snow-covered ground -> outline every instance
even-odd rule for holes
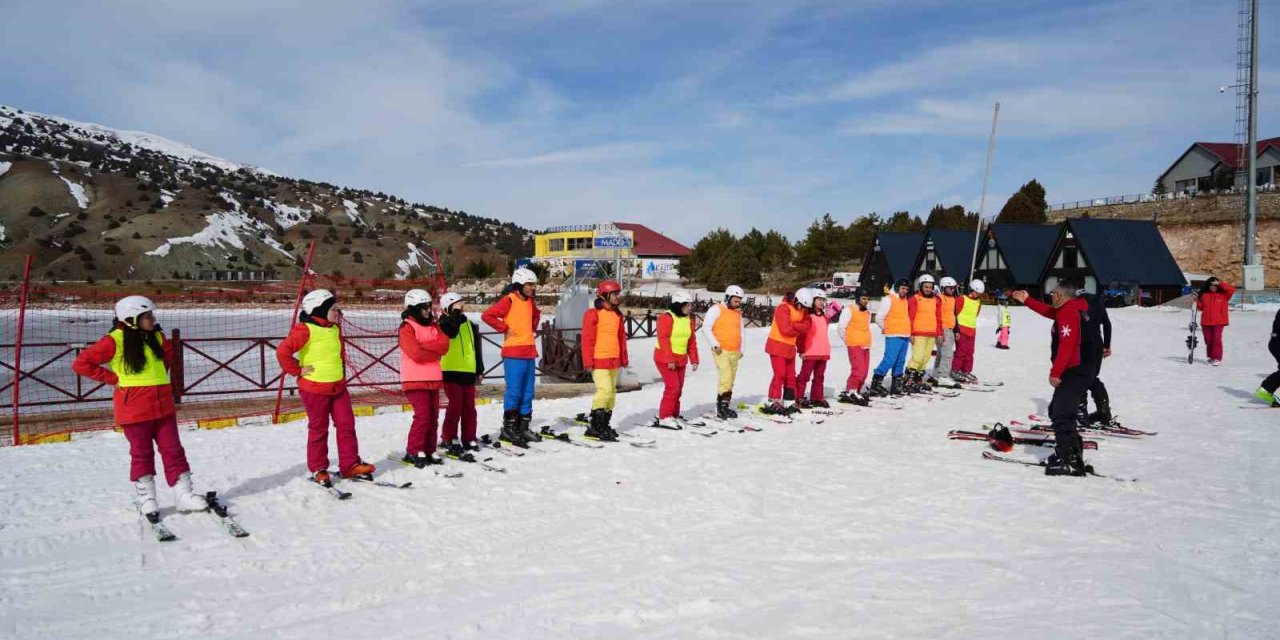
[[[457,481],[390,465],[385,476],[416,482],[408,491],[349,484],[355,498],[340,503],[304,481],[304,425],[298,424],[183,433],[200,488],[218,489],[253,536],[233,540],[204,514],[176,515],[164,490],[161,511],[181,540],[158,544],[130,508],[126,442],[110,432],[71,443],[0,449],[0,636],[76,638],[154,637],[601,638],[1276,638],[1280,630],[1280,413],[1242,408],[1261,377],[1276,367],[1265,348],[1273,313],[1236,313],[1226,335],[1226,364],[1217,368],[1184,362],[1185,313],[1132,309],[1115,312],[1115,354],[1104,370],[1116,411],[1128,424],[1161,432],[1142,441],[1104,439],[1090,461],[1102,472],[1138,477],[1136,484],[1089,478],[1047,478],[1035,469],[983,461],[981,443],[948,441],[946,431],[1046,410],[1048,322],[1016,308],[1011,351],[995,351],[989,315],[977,356],[977,374],[1007,381],[998,391],[935,401],[911,401],[905,409],[851,412],[822,424],[764,425],[765,432],[704,437],[635,427],[653,415],[661,385],[620,396],[616,422],[660,440],[653,450],[616,445],[597,451],[547,443],[523,458],[496,457],[510,473],[488,473],[470,466]],[[361,449],[371,461],[403,445],[408,415],[360,418]],[[768,379],[762,329],[749,332],[738,392],[759,399]],[[716,376],[710,364],[688,378],[686,415],[710,409]],[[586,399],[538,401],[535,415],[545,418],[587,409]],[[656,379],[647,341],[631,347],[640,379]],[[479,408],[485,430],[496,428],[501,406]],[[834,360],[827,380],[832,387],[848,372],[843,358]]]

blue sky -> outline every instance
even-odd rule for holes
[[[828,211],[844,222],[871,211],[926,213],[935,202],[977,208],[992,102],[1002,101],[1001,124],[987,209],[992,216],[1019,185],[1034,176],[1044,183],[1050,203],[1148,191],[1157,176],[1194,140],[1232,140],[1234,96],[1215,89],[1234,82],[1236,0],[1122,0],[1107,2],[1020,0],[664,1],[268,0],[75,2],[51,0],[7,6],[0,34],[0,103],[105,125],[157,133],[224,157],[295,176],[372,189],[533,227],[611,220],[643,222],[688,243],[717,226],[776,228],[797,239],[812,220]],[[1262,136],[1280,136],[1280,12],[1262,7]]]

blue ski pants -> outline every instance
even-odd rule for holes
[[[518,410],[521,415],[532,415],[536,369],[534,359],[516,358],[506,357],[503,362],[504,376],[506,386],[504,396],[504,411]]]
[[[892,368],[894,377],[899,377],[903,375],[908,354],[910,350],[910,339],[906,337],[886,337],[884,355],[874,371],[874,375],[883,376]]]

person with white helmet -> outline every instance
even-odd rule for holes
[[[825,373],[831,352],[825,294],[821,289],[807,288],[797,292],[796,298],[806,309],[809,314],[810,322],[809,328],[796,342],[802,363],[796,380],[797,392],[796,404],[801,408],[830,408],[829,403],[825,399]],[[810,384],[812,378],[812,387],[807,391]]]
[[[113,399],[114,423],[122,429],[129,444],[130,458],[130,480],[134,483],[136,503],[141,514],[151,520],[159,517],[155,481],[155,452],[159,450],[168,484],[173,490],[177,509],[184,512],[205,510],[208,506],[204,497],[193,489],[190,468],[179,434],[169,371],[172,359],[172,347],[154,316],[155,304],[145,296],[126,296],[115,304],[115,324],[108,334],[77,355],[71,367],[75,373],[114,388]]]
[[[838,323],[838,335],[842,337],[847,349],[848,358],[850,363],[850,373],[845,386],[844,392],[836,399],[840,402],[869,407],[870,401],[861,391],[866,380],[869,368],[871,340],[871,312],[869,308],[870,298],[866,289],[858,285],[853,293],[853,302],[843,308]]]
[[[599,283],[593,306],[585,311],[582,319],[581,344],[581,358],[585,370],[591,372],[595,388],[590,414],[578,414],[578,421],[589,425],[584,434],[586,438],[600,441],[613,442],[618,441],[618,434],[610,425],[615,404],[619,370],[629,365],[625,322],[620,311],[622,293],[620,283],[609,278]]]
[[[969,284],[968,292],[956,300],[956,321],[957,325],[955,354],[952,363],[951,378],[957,382],[972,384],[978,380],[972,373],[979,314],[982,306],[981,298],[985,291],[985,284],[982,280],[976,279]]]
[[[717,416],[722,420],[729,420],[739,416],[731,406],[732,394],[738,367],[742,354],[741,348],[743,323],[741,307],[745,296],[743,289],[736,285],[731,285],[726,288],[723,302],[710,307],[705,315],[701,330],[713,354],[713,360],[719,376],[716,401]]]
[[[785,297],[775,310],[765,350],[769,356],[773,375],[768,389],[767,404],[760,409],[764,413],[774,415],[790,415],[800,411],[794,404],[796,397],[795,359],[798,353],[797,344],[799,337],[807,333],[811,323],[808,311],[802,303],[797,301],[798,293]]]
[[[924,393],[929,391],[929,387],[924,381],[924,373],[938,338],[942,332],[942,306],[936,292],[934,277],[925,273],[917,279],[917,293],[908,299],[908,312],[911,319],[911,353],[907,366],[905,387],[907,392]]]
[[[352,403],[345,381],[346,371],[341,329],[342,312],[337,306],[337,298],[327,289],[315,289],[304,296],[298,320],[276,350],[277,359],[284,373],[298,378],[298,391],[308,417],[307,462],[312,481],[326,487],[333,486],[329,471],[328,443],[330,421],[336,432],[340,476],[351,479],[369,479],[376,468],[360,458]]]
[[[672,292],[669,309],[657,318],[657,343],[654,353],[654,361],[664,383],[664,390],[661,400],[658,417],[653,426],[671,429],[681,429],[691,424],[680,413],[680,405],[687,367],[697,371],[699,358],[692,314],[692,298],[687,291]]]
[[[448,401],[442,427],[442,440],[451,451],[456,452],[460,426],[461,450],[474,457],[479,450],[477,427],[476,394],[478,384],[482,382],[485,369],[482,346],[478,338],[480,334],[479,327],[464,314],[462,296],[453,292],[447,292],[440,297],[441,317],[439,321],[440,330],[450,339],[448,349],[441,361],[443,371],[444,391]]]
[[[406,293],[398,337],[400,361],[399,368],[404,393],[413,410],[411,425],[407,436],[405,454],[401,460],[403,464],[420,468],[435,464],[443,464],[443,460],[437,452],[439,400],[443,379],[441,359],[449,349],[449,340],[436,324],[432,310],[432,298],[426,290],[414,289]]]
[[[496,331],[505,335],[502,350],[505,385],[503,422],[500,439],[512,445],[524,448],[542,439],[531,428],[537,357],[536,334],[541,318],[535,299],[538,277],[533,271],[522,267],[513,272],[507,293],[481,315],[482,320]]]
[[[956,343],[956,308],[958,301],[957,293],[958,283],[954,278],[948,276],[941,278],[939,284],[940,292],[938,296],[941,312],[942,331],[936,344],[937,354],[934,366],[927,379],[928,383],[935,386],[953,387],[957,384],[949,377],[952,370]]]

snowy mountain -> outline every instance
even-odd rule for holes
[[[0,278],[15,277],[24,254],[34,254],[36,275],[64,279],[105,278],[145,279],[194,278],[211,271],[252,271],[285,278],[296,276],[310,240],[318,239],[316,261],[328,273],[359,277],[411,277],[431,270],[429,246],[437,247],[446,275],[483,275],[490,271],[505,272],[509,259],[530,253],[532,233],[513,224],[429,205],[413,204],[391,195],[287,177],[263,169],[220,158],[164,137],[27,112],[0,104]]]

